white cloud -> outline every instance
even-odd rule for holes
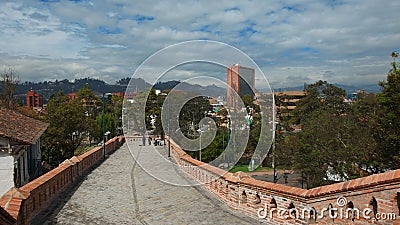
[[[84,37],[76,34],[72,31],[62,29],[62,22],[56,17],[50,14],[49,10],[43,9],[43,10],[16,3],[7,2],[4,4],[0,4],[0,20],[2,21],[0,24],[0,33],[2,41],[0,43],[0,51],[12,55],[25,55],[39,57],[62,58],[80,58],[80,51],[84,48],[89,45]]]
[[[244,51],[257,62],[269,78],[273,86],[295,86],[318,79],[328,79],[328,81],[352,84],[359,83],[374,83],[385,78],[389,66],[391,51],[399,49],[400,29],[398,25],[398,14],[400,4],[397,0],[379,1],[375,0],[335,1],[323,1],[301,0],[290,4],[279,1],[245,1],[235,2],[226,0],[220,1],[155,1],[137,2],[128,0],[86,1],[77,2],[65,1],[46,3],[27,0],[21,3],[7,1],[0,3],[0,62],[4,65],[10,65],[18,70],[21,80],[70,79],[86,76],[94,76],[112,82],[133,73],[140,63],[157,50],[180,41],[196,39],[209,39],[228,43]]]

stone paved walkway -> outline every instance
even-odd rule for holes
[[[189,184],[192,182],[179,171],[170,166],[166,168],[170,164],[156,162],[150,146],[139,146],[139,142],[128,142],[130,150],[126,143],[97,168],[88,175],[76,188],[57,200],[51,207],[50,211],[44,213],[36,218],[33,224],[163,224],[258,224],[259,222],[229,209],[201,187],[188,187],[176,186],[162,182],[149,175],[139,166],[134,161],[132,155],[138,156],[146,162],[158,169],[164,169],[172,179],[178,179]],[[165,154],[165,150],[162,146],[156,148],[161,154]]]

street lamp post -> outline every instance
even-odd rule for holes
[[[170,101],[169,96],[167,96],[168,100],[168,152],[167,154],[169,158],[170,156],[171,143],[170,124]]]
[[[273,182],[276,183],[277,183],[278,179],[276,169],[275,155],[276,143],[276,132],[277,124],[278,124],[276,120],[276,115],[275,100],[273,100],[273,129],[273,134],[272,151],[272,158],[273,176]]]
[[[230,136],[231,132],[230,128],[231,129],[230,125],[231,121],[230,122],[230,117],[228,114],[228,137],[227,142],[228,140],[227,146],[228,144],[227,148],[228,146],[228,169],[230,165]]]
[[[275,140],[273,140],[272,152],[273,156],[272,154],[272,159],[273,175],[273,182],[276,183],[277,183],[277,175],[276,171],[275,158]]]
[[[250,109],[248,113],[245,117],[245,119],[247,126],[247,128],[250,129],[250,126],[252,123],[253,118],[251,114],[251,110]],[[251,165],[249,167],[252,172],[254,169],[254,158],[252,158],[250,164]],[[246,107],[249,109],[249,106]]]
[[[108,135],[112,132],[108,131],[104,133],[103,136],[103,157],[105,160],[106,156],[106,150],[105,146],[106,146],[105,142],[107,141],[108,137]]]
[[[200,136],[199,145],[200,143],[199,150],[199,161],[202,161],[201,156],[202,147],[201,144],[201,139],[202,133],[200,129]]]
[[[105,93],[103,93],[102,100],[103,100],[102,115],[102,126],[103,142],[103,159],[107,158],[106,157],[105,148],[105,137],[104,133],[106,132],[104,132],[105,128],[104,124],[105,108]]]
[[[103,142],[103,159],[107,158],[106,157],[105,144],[105,126],[104,122],[105,112],[105,98],[106,94],[108,96],[112,94],[110,93],[103,93],[102,98],[103,102],[102,113],[102,126]]]
[[[201,158],[202,145],[201,147],[201,138],[202,134],[204,131],[200,128],[196,131],[198,131],[200,135],[199,139],[200,137],[199,148],[199,161],[203,160]]]
[[[222,149],[224,152],[225,148],[225,133],[223,133],[222,138],[223,138],[223,142]],[[226,157],[224,154],[224,159],[225,161]]]

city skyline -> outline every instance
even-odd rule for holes
[[[2,40],[0,44],[0,61],[3,68],[12,67],[22,81],[35,81],[73,79],[91,77],[111,82],[132,75],[139,65],[156,51],[179,42],[199,39],[220,41],[233,46],[249,55],[260,67],[273,87],[288,87],[311,83],[321,79],[329,82],[354,85],[359,84],[374,84],[381,80],[385,80],[392,60],[390,56],[392,51],[398,51],[397,41],[400,36],[400,29],[397,25],[397,15],[400,5],[397,1],[338,1],[330,0],[321,2],[304,0],[293,3],[255,1],[227,2],[194,2],[176,3],[172,1],[140,4],[136,2],[126,1],[62,1],[43,0],[14,2],[8,1],[0,3],[0,36]],[[221,68],[199,70],[197,65],[192,67],[175,68],[170,79],[183,80],[206,73],[213,74],[221,79],[227,79]]]

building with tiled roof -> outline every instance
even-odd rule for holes
[[[286,115],[290,115],[290,112],[294,110],[296,107],[297,102],[304,97],[305,97],[306,93],[303,91],[287,91],[283,92],[274,92],[276,105],[277,106],[278,114],[281,113],[286,113]]]
[[[277,119],[279,123],[280,117],[292,117],[293,115],[293,110],[295,110],[298,102],[299,101],[306,96],[306,92],[304,91],[286,91],[282,92],[274,92],[274,93],[276,108],[278,116]],[[301,125],[299,124],[292,124],[291,127],[292,131],[301,131]],[[282,129],[281,131],[278,132],[282,132]]]
[[[19,187],[25,184],[31,180],[39,176],[41,172],[40,167],[41,160],[40,141],[41,136],[47,128],[48,124],[23,115],[14,111],[3,108],[0,107],[0,196],[13,187]]]

